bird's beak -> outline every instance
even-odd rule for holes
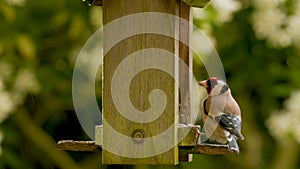
[[[207,85],[207,81],[205,79],[204,81],[200,81],[198,84],[201,86],[205,87],[205,88],[209,87]]]

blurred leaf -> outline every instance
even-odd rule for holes
[[[16,9],[14,7],[7,5],[3,3],[0,3],[0,14],[1,12],[3,16],[5,20],[6,20],[11,23],[15,21],[17,16]]]
[[[74,39],[81,35],[81,34],[85,29],[85,23],[80,15],[76,15],[78,16],[73,16],[68,34],[71,39]]]
[[[30,37],[31,36],[29,36],[25,34],[21,34],[17,36],[16,42],[18,50],[19,50],[21,55],[27,60],[34,60],[36,57],[36,48],[34,43]]]

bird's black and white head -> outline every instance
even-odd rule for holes
[[[208,79],[203,81],[199,82],[199,86],[200,85],[206,88],[208,95],[213,96],[221,95],[226,93],[229,92],[230,92],[230,90],[228,86],[224,81],[220,79],[215,77],[212,77]]]

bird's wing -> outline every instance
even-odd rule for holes
[[[223,127],[226,130],[237,137],[239,139],[243,140],[244,138],[240,131],[241,131],[241,121],[239,117],[237,116],[232,115],[227,113],[224,113],[219,116],[217,116],[213,119],[217,121],[218,121],[219,125]]]
[[[240,131],[241,131],[241,120],[239,116],[233,115],[237,113],[230,112],[232,113],[226,112],[224,112],[219,115],[215,116],[212,116],[209,111],[210,109],[211,100],[208,98],[204,100],[203,104],[203,110],[205,115],[219,123],[219,125],[229,132],[235,136],[239,139],[243,140],[244,138]],[[229,111],[232,109],[227,107],[228,111]],[[238,111],[240,110],[235,110]]]

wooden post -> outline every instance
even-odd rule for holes
[[[95,141],[79,141],[67,140],[58,142],[58,146],[60,150],[81,151],[96,151],[102,149],[102,164],[178,164],[179,160],[188,162],[192,160],[192,154],[202,153],[207,154],[221,154],[232,153],[226,146],[202,144],[197,146],[198,141],[200,126],[191,125],[191,113],[192,73],[183,66],[179,64],[177,58],[179,58],[192,70],[192,53],[190,46],[192,27],[187,23],[192,22],[191,10],[191,6],[198,7],[204,7],[210,0],[87,0],[89,4],[103,6],[103,51],[104,55],[103,64],[103,126],[95,126]],[[125,86],[126,77],[136,67],[143,65],[147,67],[147,59],[143,60],[147,49],[160,49],[168,52],[162,53],[152,53],[149,57],[155,58],[154,63],[159,65],[168,64],[168,73],[154,67],[142,70],[130,79],[130,83],[129,87],[122,90],[113,90],[114,82],[118,82],[116,86]],[[152,101],[163,101],[162,95],[167,101],[163,111],[157,118],[151,121],[142,122],[130,119],[125,114],[133,114],[137,111],[143,113],[158,113],[154,111],[147,112],[151,106]],[[155,12],[172,16],[167,20],[158,17],[145,23],[140,24],[138,20],[134,23],[133,18],[127,17],[128,22],[124,22],[124,17],[146,12]],[[168,32],[169,35],[157,33],[147,32],[148,28],[154,26]],[[132,35],[127,37],[122,35],[130,32],[137,27],[143,29],[144,33]],[[128,88],[128,97],[120,102],[116,103],[114,98],[122,98],[121,95],[127,92]],[[129,57],[133,55],[143,59],[126,62]],[[151,92],[158,89],[164,93],[160,95],[151,96]],[[106,24],[115,23],[114,29],[105,28]],[[118,71],[120,65],[127,62],[123,71]],[[158,136],[163,134],[166,130],[169,134],[157,140]],[[172,54],[172,58],[166,62],[165,58],[167,54]],[[116,72],[123,75],[118,78],[114,81],[114,76]],[[134,112],[128,111],[127,106],[134,106]],[[181,91],[176,84],[178,81]],[[184,19],[185,21],[177,19],[177,17]],[[120,36],[117,42],[113,39],[117,38]],[[135,114],[137,119],[141,115]],[[184,138],[179,143],[179,138]],[[146,21],[149,18],[141,18]],[[154,153],[149,155],[148,151]],[[125,100],[129,99],[129,104]],[[168,148],[166,145],[172,145]]]
[[[179,76],[180,90],[180,104],[181,104],[180,108],[179,123],[182,124],[186,124],[186,125],[191,123],[191,117],[190,110],[191,112],[190,98],[191,92],[192,74],[189,73],[191,72],[185,68],[188,67],[192,70],[193,59],[192,52],[190,49],[190,42],[191,39],[192,29],[188,23],[192,22],[192,18],[190,6],[181,1],[179,3],[179,17],[184,19],[180,21],[179,26],[179,40],[180,38],[179,47],[179,57],[186,65],[185,67],[181,67],[184,65],[179,65],[180,72]],[[181,42],[188,42],[189,46],[188,46]]]
[[[131,81],[129,95],[130,101],[134,107],[142,112],[148,110],[151,106],[148,100],[150,92],[155,89],[159,89],[163,91],[167,100],[167,104],[163,113],[155,120],[148,123],[140,123],[125,118],[117,109],[113,99],[112,95],[117,93],[112,93],[112,79],[115,72],[119,65],[131,54],[135,52],[150,48],[161,49],[169,52],[178,57],[179,50],[177,41],[173,38],[157,34],[141,34],[130,37],[121,41],[109,50],[106,45],[111,43],[111,37],[107,36],[116,33],[111,31],[121,31],[125,34],[132,25],[127,25],[128,23],[121,22],[119,26],[119,30],[113,30],[105,29],[105,25],[122,17],[137,13],[146,12],[157,12],[169,14],[177,16],[178,10],[178,4],[176,0],[103,0],[103,12],[104,32],[103,36],[104,40],[104,53],[108,53],[104,56],[103,69],[103,119],[106,119],[103,123],[103,143],[102,160],[103,164],[178,164],[178,147],[176,144],[177,139],[178,113],[178,89],[175,84],[175,79],[165,72],[155,69],[147,69],[141,72]],[[123,156],[107,150],[112,147],[115,148],[119,146],[121,154],[129,154],[132,152],[142,150],[145,154],[154,150],[159,152],[166,144],[173,144],[173,148],[152,156],[142,157],[138,156],[134,157]],[[159,143],[153,142],[152,146],[146,147],[145,142],[142,141],[143,139],[152,138],[166,131],[173,124],[172,135]],[[175,19],[168,22],[170,23],[160,23],[174,35],[178,34],[177,23]],[[178,69],[175,62],[175,57],[171,61],[173,64],[173,73],[177,75]],[[112,133],[108,132],[111,128],[118,132],[118,136],[112,136]],[[132,63],[127,67],[135,67],[139,64],[143,64],[147,66],[147,63]],[[144,27],[145,29],[155,23],[147,23],[150,25],[142,25],[137,23],[136,26]],[[124,137],[133,137],[131,141],[127,142],[122,141]],[[156,62],[161,62],[159,58]],[[142,57],[143,53],[138,57]]]
[[[179,40],[180,38],[179,46],[179,55],[180,59],[188,66],[179,65],[179,69],[180,97],[180,103],[179,122],[180,124],[184,124],[186,125],[191,124],[191,92],[192,86],[191,88],[192,78],[193,76],[188,69],[187,71],[186,67],[189,67],[192,71],[193,59],[192,52],[190,49],[190,41],[191,39],[192,29],[188,23],[192,22],[191,7],[189,6],[185,3],[181,1],[179,3],[179,17],[184,19],[180,21],[179,26]],[[188,162],[192,161],[193,154],[184,154],[180,153],[179,158],[180,161]],[[181,42],[188,42],[189,46],[188,46]]]

